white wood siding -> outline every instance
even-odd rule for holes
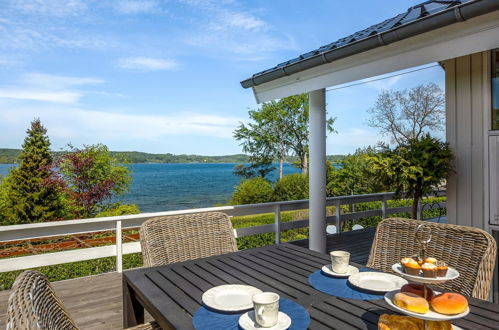
[[[486,143],[487,130],[485,116],[490,115],[490,103],[484,97],[484,93],[488,95],[490,84],[489,73],[490,51],[460,57],[442,62],[446,72],[446,136],[456,156],[455,163],[455,173],[448,178],[447,205],[448,219],[449,223],[485,228],[488,221],[488,216],[485,189],[489,188],[486,184],[486,153],[488,149]]]
[[[489,136],[489,171],[490,197],[489,216],[491,225],[499,225],[499,136]]]

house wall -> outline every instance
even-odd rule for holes
[[[447,185],[447,217],[449,223],[478,227],[488,230],[489,215],[488,198],[488,137],[490,109],[490,52],[486,51],[444,61],[442,64],[445,70],[446,94],[446,137],[455,153],[455,173],[449,177]]]

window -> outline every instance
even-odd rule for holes
[[[492,110],[492,130],[499,130],[499,49],[492,50]]]

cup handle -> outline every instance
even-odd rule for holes
[[[256,312],[257,316],[262,316],[264,311],[264,306],[259,306],[256,308]]]

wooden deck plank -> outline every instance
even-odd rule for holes
[[[52,283],[55,290],[79,327],[83,330],[112,329],[122,329],[122,283],[121,274],[117,273],[108,273],[99,275],[54,282]],[[10,291],[2,291],[0,294],[0,330],[5,328],[7,304]],[[146,314],[146,320],[152,320],[150,316]]]

